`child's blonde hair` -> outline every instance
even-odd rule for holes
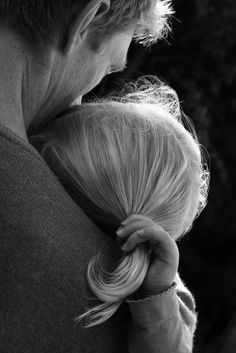
[[[49,165],[72,196],[96,223],[104,230],[114,235],[121,222],[131,214],[138,214],[147,216],[157,223],[176,240],[190,229],[195,218],[199,214],[206,204],[209,174],[204,164],[199,144],[193,126],[189,131],[183,126],[182,118],[190,125],[189,120],[181,113],[178,98],[174,90],[155,79],[153,83],[142,78],[141,83],[130,85],[128,93],[71,108],[49,124],[43,133],[31,138],[32,143],[37,147]],[[87,274],[88,283],[92,291],[102,302],[79,317],[87,319],[87,327],[102,323],[114,314],[123,301],[140,287],[148,269],[150,256],[148,248],[141,244],[132,252],[123,256],[113,273],[108,274],[99,269],[98,258],[92,259],[89,264]]]

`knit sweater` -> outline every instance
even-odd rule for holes
[[[193,297],[178,278],[176,285],[161,295],[149,299],[124,303],[115,315],[106,322],[93,328],[85,329],[74,318],[83,313],[86,307],[90,307],[92,294],[87,286],[86,277],[87,266],[91,258],[99,252],[103,254],[103,266],[107,269],[120,258],[120,253],[114,240],[99,229],[70,197],[38,153],[33,147],[7,128],[0,126],[0,299],[0,352],[5,353],[148,353],[154,352],[163,353],[180,353],[191,352],[196,320]]]

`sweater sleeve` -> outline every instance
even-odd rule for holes
[[[175,282],[171,288],[161,294],[156,296],[135,301],[133,300],[127,300],[132,317],[132,321],[129,328],[129,353],[192,353],[194,333],[196,328],[197,318],[195,310],[195,303],[192,295],[182,282],[178,274],[176,275]]]

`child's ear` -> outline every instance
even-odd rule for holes
[[[63,53],[68,54],[72,49],[74,44],[82,41],[84,38],[89,26],[94,23],[98,21],[109,11],[110,7],[110,0],[91,0],[81,9],[81,5],[74,5],[71,11],[66,30],[61,41],[61,45],[60,49],[61,49]]]

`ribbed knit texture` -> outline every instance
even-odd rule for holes
[[[0,285],[0,352],[9,353],[127,353],[127,327],[130,316],[126,304],[107,322],[94,328],[85,329],[73,320],[83,312],[85,307],[92,306],[96,302],[86,299],[93,296],[88,288],[85,275],[89,260],[101,250],[103,256],[104,265],[108,270],[114,261],[118,259],[119,253],[114,240],[99,229],[92,222],[68,195],[36,150],[7,128],[0,126]]]

